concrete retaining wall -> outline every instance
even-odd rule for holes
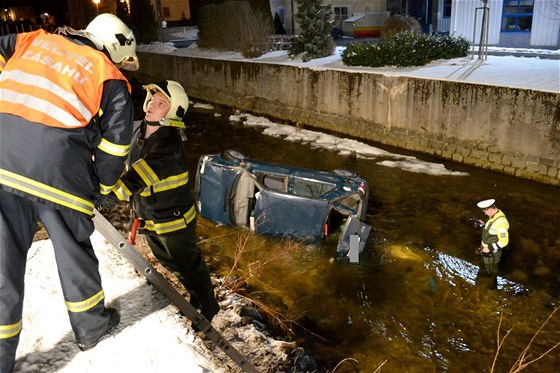
[[[296,125],[314,127],[415,151],[431,154],[447,159],[553,185],[560,185],[560,95],[547,92],[455,82],[402,77],[389,77],[372,73],[314,69],[280,65],[139,53],[142,68],[137,73],[127,75],[143,83],[171,79],[181,82],[191,97],[289,121]]]

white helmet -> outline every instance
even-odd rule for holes
[[[165,117],[160,121],[160,125],[167,126],[184,127],[183,117],[184,117],[189,106],[189,99],[183,87],[178,82],[170,80],[148,84],[142,87],[147,90],[147,93],[143,107],[144,112],[147,112],[148,104],[156,92],[161,92],[170,102],[170,108]]]
[[[123,22],[113,14],[105,13],[98,16],[90,22],[84,31],[91,41],[93,41],[99,49],[106,48],[112,61],[116,64],[125,69],[134,71],[139,69],[138,57],[136,55],[136,41],[132,30]]]

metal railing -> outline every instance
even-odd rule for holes
[[[51,25],[47,25],[43,26],[35,24],[29,23],[26,24],[22,23],[15,23],[0,23],[0,36],[11,34],[16,34],[26,32],[34,31],[43,28],[48,30],[48,26],[53,26]]]

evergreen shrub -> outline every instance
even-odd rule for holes
[[[369,43],[350,43],[342,53],[342,60],[345,65],[352,66],[363,66],[370,67],[393,66],[403,67],[410,66],[422,66],[434,60],[441,59],[448,59],[462,57],[467,55],[469,47],[469,41],[461,36],[437,35],[418,34],[411,31],[408,31],[381,38],[377,44]]]
[[[333,15],[331,5],[323,5],[322,0],[298,0],[298,12],[295,17],[300,27],[301,32],[290,39],[291,46],[287,54],[292,58],[300,57],[304,61],[308,61],[312,59],[325,57],[331,55],[334,48],[334,44],[331,34]]]

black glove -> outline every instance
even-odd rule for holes
[[[98,211],[99,210],[103,210],[103,209],[107,210],[111,209],[115,207],[119,204],[119,200],[113,192],[110,193],[106,195],[102,195],[100,199],[96,203]]]
[[[484,222],[481,220],[474,217],[470,217],[469,220],[470,224],[475,228],[480,228],[484,226]]]

